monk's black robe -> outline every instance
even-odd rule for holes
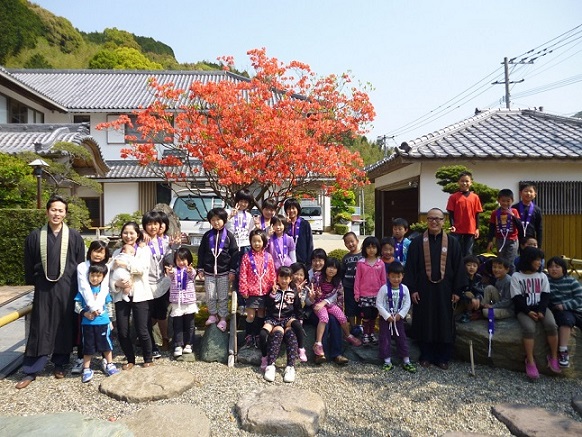
[[[83,239],[75,229],[69,229],[69,239],[65,270],[63,276],[56,282],[51,282],[46,279],[42,266],[40,251],[40,229],[35,229],[25,240],[24,254],[25,278],[26,284],[34,286],[34,296],[30,327],[30,331],[25,350],[25,357],[36,357],[53,354],[69,354],[73,347],[74,325],[76,318],[74,311],[74,298],[77,291],[77,265],[84,261],[86,251]],[[50,279],[58,279],[60,268],[62,229],[55,238],[49,226],[47,234],[47,274]]]
[[[462,260],[461,248],[457,240],[449,235],[444,279],[437,283],[431,282],[427,276],[423,244],[423,235],[419,235],[411,241],[408,252],[404,278],[403,282],[408,286],[411,296],[414,292],[418,292],[420,296],[420,302],[412,305],[412,336],[418,340],[429,343],[453,343],[455,326],[453,316],[452,297],[453,293],[460,294],[467,281],[467,275]],[[432,281],[439,281],[441,277],[442,232],[435,236],[428,233],[431,264]]]

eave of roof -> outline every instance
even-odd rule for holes
[[[171,174],[181,174],[187,180],[204,179],[202,166],[198,164],[187,165],[186,163],[179,167],[172,166],[148,165],[142,165],[136,160],[123,159],[119,160],[108,160],[107,164],[110,170],[102,176],[91,176],[99,182],[119,182],[131,180],[132,181],[156,181],[158,182],[164,179],[160,175],[164,173]]]
[[[533,110],[509,110],[501,109],[485,111],[467,119],[401,145],[394,154],[365,168],[369,178],[374,179],[384,173],[398,157],[407,161],[429,160],[433,159],[448,160],[468,159],[475,160],[514,159],[544,160],[555,159],[582,160],[582,118],[564,117]]]
[[[0,84],[20,95],[33,101],[51,110],[66,113],[68,112],[67,108],[40,91],[33,88],[12,75],[11,73],[2,67],[0,67]]]

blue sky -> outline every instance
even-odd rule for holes
[[[369,138],[397,134],[390,144],[399,144],[472,116],[475,108],[503,107],[504,85],[487,85],[502,78],[502,61],[541,46],[582,23],[582,0],[490,0],[486,1],[448,0],[439,1],[419,0],[350,1],[344,0],[245,1],[145,0],[108,0],[73,2],[69,0],[35,0],[37,4],[71,21],[74,26],[83,31],[101,31],[110,26],[162,41],[172,47],[179,62],[214,61],[220,55],[233,55],[238,69],[251,69],[245,52],[251,48],[266,47],[269,55],[284,61],[298,60],[307,63],[320,75],[350,71],[358,81],[371,83],[375,89],[370,94],[377,113]],[[582,25],[576,36],[555,45],[553,53],[539,58],[531,65],[512,66],[511,81],[526,80],[512,86],[512,108],[544,107],[544,111],[560,115],[572,115],[582,109]],[[538,92],[567,79],[573,84],[542,92]]]

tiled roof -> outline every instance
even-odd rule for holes
[[[10,154],[15,154],[23,152],[34,152],[40,155],[54,155],[52,148],[57,142],[67,142],[88,147],[92,153],[96,170],[101,173],[108,170],[105,164],[101,150],[93,137],[89,135],[89,126],[85,124],[0,124],[0,152]]]
[[[201,171],[198,173],[191,170],[190,166],[184,164],[181,168],[165,166],[156,166],[155,169],[150,166],[146,166],[140,165],[138,161],[134,160],[108,160],[107,164],[110,169],[108,173],[100,177],[96,177],[97,180],[110,179],[120,180],[125,179],[136,179],[145,180],[149,179],[159,181],[161,180],[160,174],[165,172],[170,173],[179,174],[183,173],[185,177],[190,180],[203,174],[201,165],[192,164],[192,169]]]
[[[0,151],[4,153],[13,154],[23,152],[29,152],[46,153],[52,146],[58,142],[69,142],[80,145],[84,139],[89,136],[89,129],[87,125],[79,124],[60,124],[56,125],[50,124],[0,124]],[[35,144],[42,145],[41,149],[35,150]]]
[[[493,160],[500,159],[571,159],[582,160],[582,119],[558,116],[534,110],[510,110],[500,109],[486,111],[440,130],[408,142],[402,143],[394,154],[367,167],[366,171],[378,174],[379,169],[399,157],[410,160],[451,159]]]
[[[248,81],[247,78],[225,71],[135,71],[113,70],[56,70],[10,69],[9,73],[27,86],[67,107],[72,112],[124,111],[138,109],[150,105],[154,100],[153,92],[148,86],[148,82],[153,76],[161,84],[173,83],[176,88],[187,89],[193,81],[210,82],[219,82],[223,80],[236,81]]]
[[[67,112],[67,109],[51,98],[40,91],[36,90],[19,80],[4,68],[0,66],[0,85],[3,85],[12,90],[36,102],[38,102],[49,109],[61,112]]]

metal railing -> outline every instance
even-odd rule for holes
[[[0,317],[0,328],[19,319],[20,318],[25,316],[31,313],[32,309],[32,304],[27,306]]]

